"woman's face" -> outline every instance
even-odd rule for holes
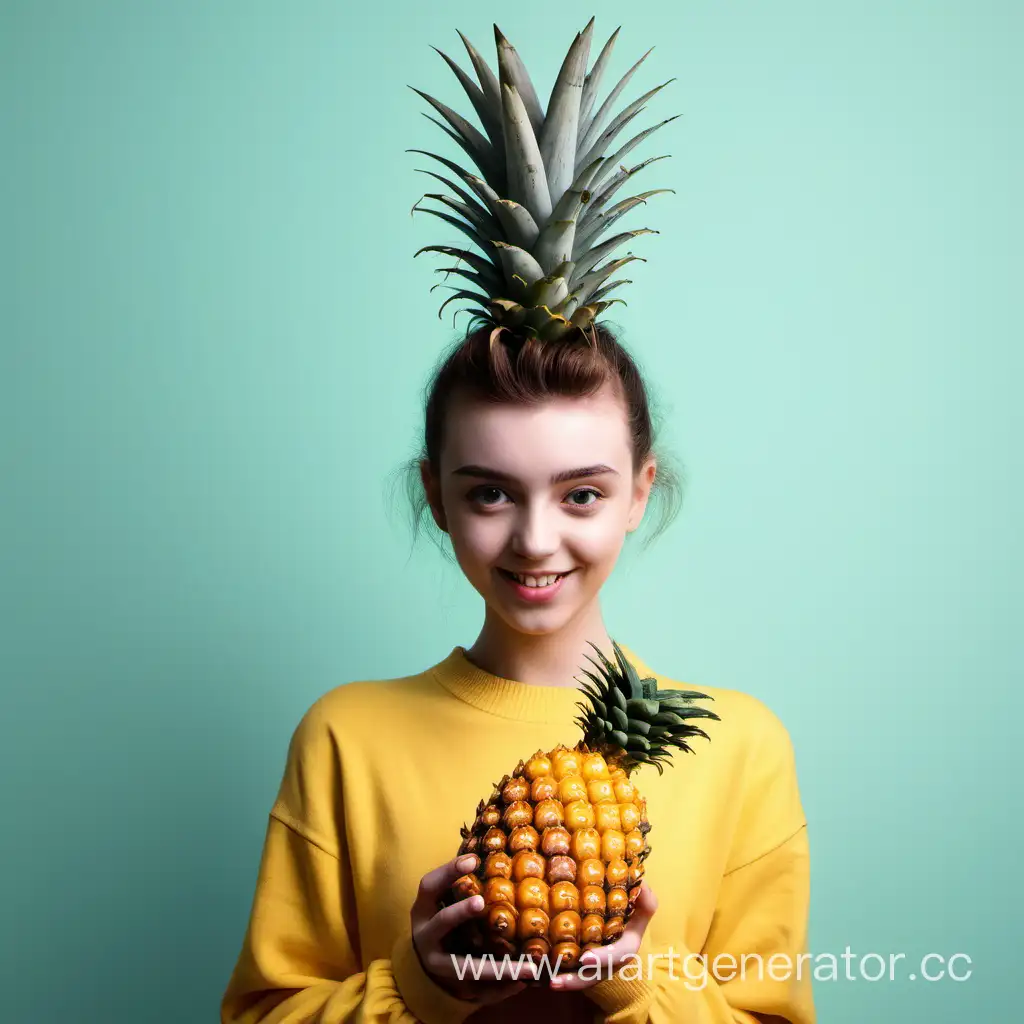
[[[460,567],[492,611],[517,631],[533,634],[551,633],[592,608],[620,553],[626,534],[639,526],[656,471],[653,456],[634,479],[624,403],[608,388],[585,398],[552,398],[537,406],[495,405],[459,396],[449,406],[438,480],[430,477],[424,461],[421,472],[436,523],[449,534]],[[538,575],[567,574],[550,589],[524,587],[509,577],[514,573]]]

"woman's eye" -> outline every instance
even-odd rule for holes
[[[482,505],[491,505],[496,503],[491,501],[482,500],[484,495],[501,494],[505,493],[500,488],[493,486],[483,486],[470,493],[471,500],[479,501]]]
[[[579,508],[587,508],[597,503],[603,496],[593,488],[579,488],[570,493],[567,500],[570,505]],[[469,495],[470,500],[486,507],[492,507],[503,503],[497,500],[488,500],[494,496],[506,494],[501,488],[492,485],[475,488]],[[579,496],[592,496],[593,500],[579,501],[573,500]]]
[[[595,504],[601,499],[602,495],[598,492],[592,489],[586,488],[573,491],[570,497],[578,495],[588,496],[592,496],[594,500],[585,502],[570,502],[578,507],[588,507]]]

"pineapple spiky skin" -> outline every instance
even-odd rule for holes
[[[689,702],[708,696],[694,691],[658,690],[656,679],[641,679],[615,642],[615,665],[593,644],[601,660],[580,688],[589,704],[580,703],[583,738],[573,748],[561,744],[546,752],[539,749],[495,784],[489,797],[478,804],[472,825],[463,825],[458,853],[477,855],[477,869],[457,879],[442,904],[481,894],[486,902],[482,913],[451,933],[448,949],[455,953],[489,953],[544,957],[570,970],[584,951],[610,943],[620,936],[639,896],[646,858],[651,852],[646,802],[630,774],[641,764],[653,763],[660,773],[672,746],[690,753],[687,738],[708,735],[686,719],[702,717],[718,720],[716,713]]]
[[[583,951],[609,942],[620,936],[640,891],[644,860],[650,852],[646,803],[624,769],[608,762],[602,754],[581,743],[570,749],[561,744],[548,752],[540,750],[496,783],[488,801],[480,801],[472,827],[463,826],[459,854],[474,853],[479,857],[479,869],[458,879],[452,887],[453,900],[481,893],[486,901],[483,915],[463,926],[462,941],[469,950],[551,957],[552,962],[561,956],[561,967],[572,968]]]

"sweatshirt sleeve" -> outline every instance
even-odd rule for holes
[[[390,959],[376,959],[361,969],[356,952],[356,934],[343,884],[344,864],[273,814],[269,821],[249,923],[240,954],[221,1003],[221,1024],[340,1024],[347,1021],[387,1024],[461,1024],[480,1004],[456,998],[437,985],[422,968],[408,929],[396,940]]]
[[[220,1005],[220,1024],[336,1024],[357,1020],[366,1024],[460,1024],[481,1004],[452,996],[425,972],[414,947],[408,922],[399,934],[388,957],[362,964],[354,893],[343,824],[341,766],[336,742],[314,705],[294,733],[278,797],[270,813],[248,925],[239,956]]]
[[[641,946],[639,971],[624,964],[614,977],[585,991],[604,1012],[604,1024],[756,1024],[769,1019],[778,1024],[816,1024],[811,982],[811,969],[806,951],[810,877],[808,832],[799,797],[792,745],[781,723],[771,716],[767,740],[753,764],[733,844],[733,854],[722,877],[713,919],[702,951],[691,951],[678,938],[667,951]],[[647,972],[648,953],[657,954]]]

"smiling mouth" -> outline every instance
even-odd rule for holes
[[[555,577],[555,582],[571,574],[575,569],[560,573],[552,573],[530,574],[535,578],[542,578]],[[498,566],[498,572],[508,579],[525,586],[518,577],[518,575]],[[545,587],[541,586],[532,589],[545,589]]]

